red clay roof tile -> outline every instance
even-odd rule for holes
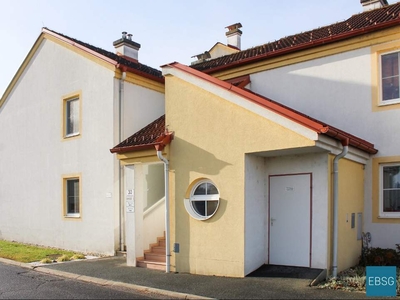
[[[301,33],[285,37],[273,42],[258,46],[229,55],[221,57],[193,65],[190,67],[204,72],[209,73],[227,68],[276,56],[305,49],[346,39],[369,32],[397,25],[400,25],[400,3],[396,3],[382,8],[364,12],[352,16],[347,20]]]
[[[163,115],[146,126],[111,149],[111,153],[121,153],[131,151],[139,150],[150,149],[159,144],[162,139],[166,134],[165,119],[165,115]]]

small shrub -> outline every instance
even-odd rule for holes
[[[393,249],[388,248],[386,249],[381,248],[377,247],[379,248],[372,248],[366,249],[366,250],[363,254],[360,259],[360,265],[363,266],[396,266],[400,267],[400,252]]]
[[[47,264],[54,262],[53,261],[53,260],[49,258],[45,258],[41,260],[40,263]]]
[[[70,258],[66,255],[65,254],[63,255],[58,258],[57,257],[57,262],[61,262],[70,261]]]
[[[71,258],[71,260],[79,260],[86,259],[85,255],[81,254],[74,254]]]

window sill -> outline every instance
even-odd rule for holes
[[[75,137],[80,135],[79,131],[78,133],[69,134],[64,136],[65,139],[72,138],[70,137]]]
[[[378,219],[400,219],[400,215],[380,215],[379,214]]]
[[[64,215],[64,218],[67,219],[80,219],[80,215]]]
[[[398,104],[400,104],[400,100],[396,100],[398,99],[394,100],[388,100],[379,102],[378,107],[382,107]]]

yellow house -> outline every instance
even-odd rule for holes
[[[331,267],[332,254],[333,208],[332,190],[334,185],[332,161],[344,151],[348,151],[345,159],[340,159],[337,196],[341,199],[338,208],[338,218],[349,220],[338,227],[338,263],[341,269],[354,265],[357,261],[361,247],[361,226],[356,224],[356,215],[363,212],[363,166],[370,155],[377,152],[373,145],[336,128],[311,118],[271,100],[178,63],[162,66],[166,84],[166,114],[164,123],[159,119],[113,149],[125,165],[134,168],[159,161],[155,149],[161,145],[169,167],[167,193],[169,197],[167,244],[172,251],[169,266],[171,270],[198,274],[243,277],[266,263],[327,269]],[[143,250],[135,256],[152,254]],[[136,197],[135,202],[140,204],[141,198]],[[132,181],[141,180],[138,175]],[[141,236],[136,230],[135,236]]]

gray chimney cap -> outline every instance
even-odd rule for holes
[[[372,1],[370,0],[360,0],[360,2],[361,4],[366,3]],[[386,0],[380,0],[382,1],[384,5],[389,5],[388,1]]]

